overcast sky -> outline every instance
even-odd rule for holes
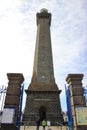
[[[87,0],[0,0],[0,86],[5,85],[6,87],[8,82],[7,77],[7,73],[23,73],[25,79],[24,83],[25,85],[25,89],[27,88],[31,80],[32,76],[33,64],[34,58],[34,54],[36,39],[36,28],[37,30],[36,21],[36,13],[40,11],[40,9],[44,8],[48,9],[48,11],[52,13],[51,30],[52,51],[53,51],[54,70],[56,82],[58,86],[62,91],[61,96],[60,94],[62,109],[66,110],[65,90],[65,86],[64,86],[66,83],[65,79],[69,73],[80,73],[84,74],[83,82],[83,86],[87,86]],[[24,94],[24,98],[25,100],[25,96]]]

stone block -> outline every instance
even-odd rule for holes
[[[72,105],[76,106],[74,105],[78,106],[76,105],[81,106],[85,105],[85,97],[83,96],[74,96],[72,97],[71,98],[71,105]]]
[[[74,128],[76,125],[77,127],[76,116],[73,116],[73,124]]]
[[[72,116],[75,116],[75,110],[74,106],[71,106],[72,114]]]
[[[6,94],[7,93],[9,95],[15,95],[18,96],[16,95],[20,96],[20,87],[8,87],[7,90]]]
[[[73,88],[73,86],[70,90],[71,97],[72,96],[81,96],[79,95],[83,96],[83,88],[81,87],[77,87]]]
[[[9,95],[6,96],[5,104],[8,105],[13,105],[11,106],[15,105],[18,105],[19,106],[20,99],[19,96]]]

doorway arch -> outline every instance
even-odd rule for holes
[[[46,107],[45,106],[41,106],[39,109],[39,114],[41,122],[44,118],[46,121]]]

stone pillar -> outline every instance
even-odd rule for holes
[[[85,98],[83,94],[85,93],[83,93],[82,82],[83,74],[68,74],[67,78],[66,79],[66,80],[69,85],[70,94],[71,96],[70,95],[71,106],[72,112],[73,122],[74,130],[84,130],[85,127],[86,128],[87,126],[79,126],[77,125],[76,114],[76,107],[85,107],[86,105]],[[86,130],[87,130],[87,129],[85,129]]]
[[[5,106],[4,108],[8,108],[6,107],[11,108],[9,107],[15,108],[15,116],[14,114],[13,124],[6,124],[2,125],[2,130],[16,130],[17,129],[17,125],[18,115],[19,110],[20,96],[21,85],[24,80],[24,78],[22,74],[20,73],[9,73],[7,74],[9,82],[8,83],[7,94],[6,92]]]

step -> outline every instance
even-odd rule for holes
[[[49,126],[51,127],[46,126],[45,129],[46,130],[68,130],[67,126]],[[21,125],[20,130],[36,130],[36,126],[22,126]],[[43,127],[41,126],[40,125],[39,130],[43,130]]]

